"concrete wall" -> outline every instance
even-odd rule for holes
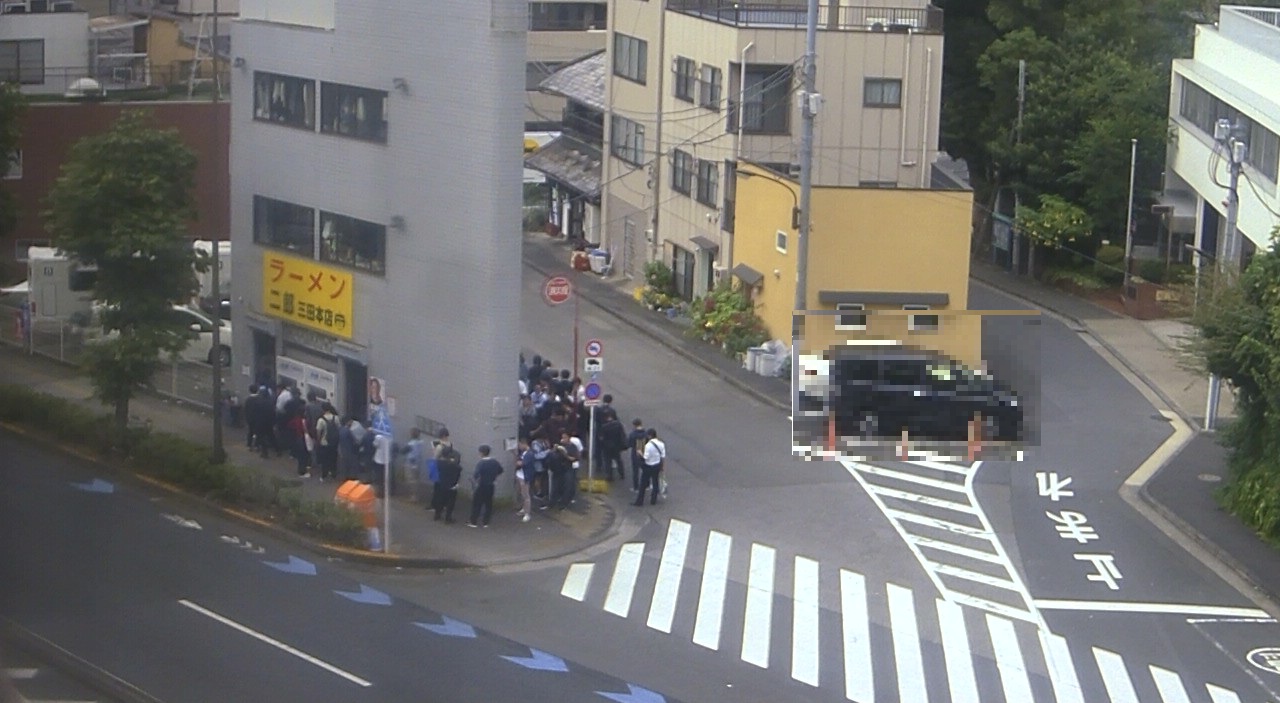
[[[866,332],[837,331],[834,316],[808,315],[805,324],[804,352],[828,348],[840,340],[854,338],[891,339],[943,352],[976,367],[981,361],[981,316],[967,313],[969,222],[973,193],[961,191],[821,187],[814,189],[812,232],[806,290],[809,310],[835,310],[834,305],[820,302],[820,291],[854,291],[902,294],[947,293],[949,304],[932,306],[942,317],[938,331],[911,331],[901,304],[871,304]],[[764,281],[754,293],[756,308],[773,338],[789,339],[794,306],[798,232],[792,229],[789,215],[799,186],[793,182],[771,180],[766,176],[739,177],[735,265],[742,262],[764,275]],[[787,234],[787,251],[779,251],[775,244],[779,230]],[[744,164],[742,172],[761,173],[758,168]]]
[[[60,13],[8,14],[0,22],[0,40],[44,39],[44,82],[40,84],[24,84],[19,87],[24,94],[63,94],[74,80],[87,76],[90,68],[90,38],[88,26],[89,15],[84,12]]]
[[[238,280],[235,318],[237,360],[253,360],[251,328],[277,336],[278,352],[302,348],[310,362],[337,370],[341,388],[342,359],[367,365],[368,375],[386,380],[388,395],[396,398],[395,439],[403,443],[411,427],[429,420],[447,425],[468,462],[475,460],[477,444],[490,443],[504,461],[503,440],[515,436],[516,366],[520,272],[520,230],[526,4],[521,0],[437,0],[428,4],[415,0],[341,0],[336,6],[332,31],[241,19],[232,29],[236,56],[245,58],[244,70],[232,69],[233,89],[232,142],[234,262]],[[351,340],[301,330],[266,313],[262,300],[264,256],[273,251],[252,242],[254,194],[266,196],[387,225],[385,276],[355,271]],[[388,91],[388,140],[382,145],[253,119],[252,72],[266,71]],[[253,370],[236,366],[235,387],[246,388]]]

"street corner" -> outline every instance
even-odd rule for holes
[[[610,534],[617,521],[617,513],[610,500],[607,492],[580,492],[569,508],[563,510],[549,509],[543,513],[555,522],[565,528],[577,539],[586,542],[585,547],[604,539]]]

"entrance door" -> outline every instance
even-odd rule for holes
[[[693,253],[675,245],[673,249],[673,260],[672,267],[676,295],[685,300],[691,300],[694,294],[695,262]]]
[[[254,379],[260,385],[269,385],[274,389],[277,382],[276,363],[276,340],[274,336],[260,330],[253,330],[253,347]]]
[[[350,416],[358,419],[367,426],[368,404],[368,370],[366,366],[352,361],[343,360],[343,378],[344,392],[342,396],[344,416]]]

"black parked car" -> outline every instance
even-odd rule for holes
[[[899,438],[904,428],[911,438],[944,441],[967,441],[969,422],[977,417],[982,424],[981,435],[984,441],[1015,442],[1023,437],[1023,407],[1014,392],[989,376],[935,352],[898,345],[844,345],[821,357],[801,357],[800,410],[797,425],[798,440],[821,440],[828,431],[827,425],[833,414],[837,436],[870,440]]]

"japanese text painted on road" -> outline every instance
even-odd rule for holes
[[[309,260],[268,251],[263,256],[263,308],[266,313],[304,327],[347,339],[353,337],[353,274]]]
[[[1086,545],[1101,538],[1084,513],[1071,510],[1061,510],[1057,512],[1046,511],[1045,515],[1054,524],[1054,528],[1061,539],[1074,541],[1079,545]],[[1119,590],[1122,575],[1115,563],[1115,555],[1104,552],[1075,552],[1072,556],[1075,561],[1089,562],[1095,571],[1086,575],[1087,580],[1105,584],[1109,590]],[[1069,476],[1061,476],[1056,472],[1042,472],[1036,473],[1038,495],[1055,503],[1075,496],[1074,490],[1070,488],[1073,479]]]

